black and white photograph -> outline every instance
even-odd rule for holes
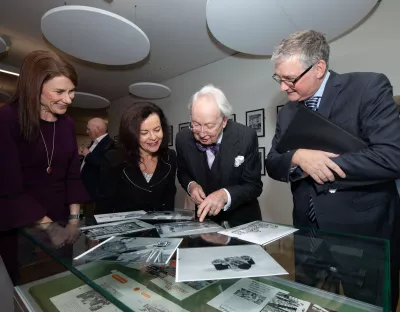
[[[129,219],[138,218],[146,214],[146,212],[142,210],[138,210],[140,211],[132,211],[116,213],[101,214],[95,215],[94,216],[98,224],[103,223],[121,221]]]
[[[236,114],[232,114],[229,119],[230,119],[235,122],[236,122]]]
[[[163,264],[167,264],[174,253],[182,241],[182,238],[166,238],[144,237],[127,237],[119,236],[117,237],[112,237],[77,257],[73,260],[98,261],[121,262],[128,263]]]
[[[264,312],[306,312],[310,306],[310,302],[304,301],[291,296],[288,294],[283,292],[279,292],[262,310]]]
[[[265,147],[259,147],[258,150],[259,155],[261,162],[261,175],[264,176],[266,175],[265,162]]]
[[[189,122],[184,122],[186,123],[180,123],[179,126],[179,131],[180,131],[185,128],[189,128],[190,124]]]
[[[249,256],[244,255],[242,256],[231,257],[227,257],[220,259],[216,259],[211,262],[214,266],[216,270],[225,270],[229,269],[234,270],[246,270],[250,269],[253,264],[255,264],[254,260]]]
[[[173,146],[173,125],[169,125],[168,128],[168,146]]]
[[[224,229],[224,228],[220,226],[216,223],[209,220],[202,221],[204,222],[194,221],[174,222],[168,223],[156,224],[155,226],[157,230],[160,237],[176,237],[192,235],[196,234],[211,233],[220,231]]]
[[[252,128],[257,132],[257,136],[260,137],[264,137],[265,135],[265,122],[264,109],[256,109],[258,110],[247,111],[246,114],[246,126]]]
[[[232,237],[233,237],[256,244],[260,245],[264,245],[271,242],[293,233],[298,230],[296,228],[276,224],[263,221],[254,221],[249,223],[221,231],[217,233]]]
[[[277,115],[278,115],[280,110],[285,106],[283,105],[278,105],[276,109],[277,111]]]
[[[96,291],[92,289],[84,293],[77,295],[76,298],[80,301],[82,305],[86,307],[91,311],[95,312],[100,310],[107,306],[111,305],[111,302],[110,302],[102,296]],[[117,296],[118,298],[118,292],[117,292],[111,287],[107,287],[108,285],[103,283],[102,288],[104,285],[104,289],[112,294]]]
[[[263,248],[257,245],[235,245],[233,246],[222,246],[209,248],[205,247],[201,248],[178,248],[177,255],[176,281],[179,282],[205,280],[214,280],[262,276],[268,276],[288,274]]]
[[[105,224],[83,227],[81,227],[80,230],[81,232],[90,238],[95,239],[107,238],[112,236],[121,235],[143,231],[155,228],[153,227],[155,226],[136,219],[131,219],[127,221],[116,222]]]
[[[139,216],[139,219],[144,220],[192,220],[194,217],[194,211],[155,211],[153,212],[149,212],[143,215]]]
[[[209,305],[221,311],[228,312],[260,312],[265,306],[269,302],[280,292],[285,293],[280,289],[258,281],[247,278],[245,278],[238,281],[222,292],[207,303]]]

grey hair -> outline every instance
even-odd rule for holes
[[[226,118],[230,118],[232,114],[233,110],[232,107],[226,97],[224,93],[220,89],[216,87],[211,84],[205,86],[193,95],[190,102],[188,106],[190,113],[194,102],[195,101],[199,98],[203,96],[209,96],[213,97],[219,108],[222,116]]]
[[[271,59],[274,64],[277,65],[293,57],[298,56],[303,67],[305,69],[315,64],[320,60],[325,60],[328,69],[329,65],[329,61],[330,47],[324,35],[320,32],[312,30],[297,31],[281,41],[281,43],[276,47]]]

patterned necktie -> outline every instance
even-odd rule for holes
[[[220,147],[220,143],[215,144],[211,145],[204,145],[198,142],[196,142],[196,147],[202,152],[207,152],[205,151],[210,150],[214,155],[215,156],[218,152]]]
[[[316,112],[320,98],[321,97],[316,96],[305,101],[305,105],[309,108]],[[313,201],[311,196],[310,194],[309,203],[308,216],[309,220],[313,223],[316,223],[316,218]]]
[[[316,111],[317,110],[319,101],[321,97],[317,96],[313,97],[307,100],[305,100],[305,104],[306,106],[314,111]]]

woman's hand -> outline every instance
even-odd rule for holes
[[[56,249],[63,247],[68,237],[67,237],[65,228],[54,222],[53,223],[49,223],[45,229],[45,230],[48,235],[51,242]]]
[[[65,243],[70,244],[72,244],[76,242],[80,235],[79,226],[79,219],[75,219],[69,221],[65,228],[66,232],[66,239]]]

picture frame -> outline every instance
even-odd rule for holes
[[[173,146],[173,125],[169,125],[168,128],[168,146]]]
[[[119,135],[115,135],[114,137],[114,141],[117,142],[119,141]]]
[[[260,109],[249,111],[246,112],[246,126],[252,128],[257,131],[256,132],[258,137],[264,137],[265,135],[265,117],[264,108]]]
[[[285,106],[283,105],[278,105],[276,109],[277,111],[277,116],[279,113],[280,109],[281,109]]]
[[[190,124],[189,122],[184,122],[186,123],[180,123],[179,126],[179,131],[180,131],[186,128],[189,128]]]
[[[236,114],[232,114],[229,119],[235,122],[236,122]]]
[[[261,163],[261,174],[262,176],[266,176],[265,161],[265,147],[259,147],[258,150],[259,155]]]

